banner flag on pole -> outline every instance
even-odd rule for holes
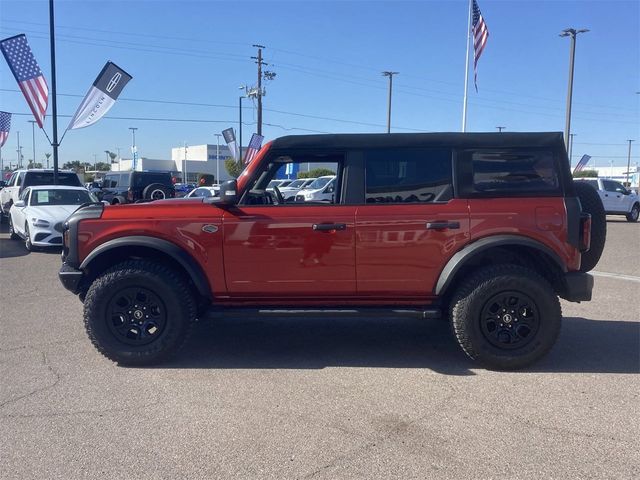
[[[0,111],[0,149],[5,143],[8,138],[11,124],[11,113]]]
[[[573,175],[574,174],[583,170],[584,168],[588,163],[591,157],[591,156],[585,154],[580,160],[576,166],[573,171]]]
[[[245,155],[244,164],[247,165],[254,159],[261,147],[264,136],[260,135],[254,133],[251,138]]]
[[[472,14],[473,12],[472,28],[474,47],[474,83],[476,91],[478,91],[477,84],[477,65],[487,42],[489,35],[488,29],[476,0],[473,0],[473,5]]]
[[[48,98],[49,92],[45,77],[40,69],[30,48],[25,35],[21,34],[0,41],[0,48],[30,108],[39,127],[42,128],[48,104]]]
[[[89,90],[78,108],[69,125],[68,130],[77,129],[87,127],[95,123],[107,113],[111,109],[124,87],[133,77],[113,63],[109,61],[105,65]]]
[[[239,161],[239,153],[238,146],[236,142],[235,133],[233,128],[229,128],[222,131],[223,137],[227,145],[233,156],[234,160]]]

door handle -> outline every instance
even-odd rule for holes
[[[426,222],[426,229],[432,230],[455,229],[460,229],[460,222],[454,221],[452,222],[442,221],[440,222]]]
[[[334,223],[330,224],[328,223],[326,224],[313,224],[312,229],[315,231],[328,231],[345,230],[346,228],[346,224],[342,223]]]

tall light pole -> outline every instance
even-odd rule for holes
[[[215,135],[217,139],[216,150],[216,180],[217,184],[220,184],[219,171],[219,154],[220,138],[221,134],[216,133]]]
[[[387,133],[390,133],[391,119],[391,115],[392,93],[392,84],[393,76],[399,74],[399,72],[387,71],[383,71],[381,75],[388,77],[389,79],[388,101],[387,124]]]
[[[36,121],[34,120],[29,120],[29,124],[30,122],[32,125],[32,143],[33,155],[33,159],[32,161],[35,165],[36,161],[35,142],[35,127]]]
[[[131,130],[132,134],[132,169],[134,171],[136,170],[137,156],[137,149],[135,137],[135,133],[138,128],[136,127],[129,127],[129,130]]]
[[[626,176],[626,185],[629,189],[631,185],[629,182],[629,175],[631,155],[631,143],[635,140],[629,139],[627,140],[628,144],[628,160]],[[640,182],[639,185],[640,187]]]
[[[20,168],[21,166],[21,155],[20,136],[20,131],[18,131],[16,132],[17,136],[17,167]]]
[[[569,138],[571,123],[571,117],[572,95],[573,88],[574,66],[575,52],[576,38],[577,34],[588,32],[588,29],[581,29],[577,30],[572,28],[567,28],[561,32],[559,36],[564,37],[570,37],[571,39],[570,51],[569,74],[567,99],[566,116],[565,130],[564,134],[566,151],[569,151]]]
[[[239,96],[239,160],[242,164],[242,102],[243,98],[247,98],[243,95]]]
[[[97,154],[93,154],[94,158],[94,178],[95,176],[95,172],[97,172]]]
[[[498,133],[502,133],[502,129],[503,130],[507,127],[501,126],[496,126],[495,128],[500,132]]]

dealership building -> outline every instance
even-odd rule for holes
[[[224,162],[231,154],[226,145],[219,145],[219,151],[217,145],[207,144],[203,145],[174,147],[171,151],[171,159],[155,159],[143,157],[137,159],[135,171],[169,171],[181,181],[196,182],[198,175],[203,173],[214,175],[218,182],[227,180],[231,178],[225,167]],[[111,165],[111,171],[128,171],[133,170],[133,159],[121,159]]]

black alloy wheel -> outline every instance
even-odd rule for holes
[[[486,302],[482,310],[480,318],[482,332],[488,342],[498,348],[511,349],[523,347],[532,341],[538,330],[540,323],[538,311],[534,301],[527,295],[518,291],[505,291],[494,296]]]
[[[125,344],[134,346],[145,345],[154,341],[161,336],[165,328],[167,320],[167,312],[164,304],[158,296],[148,289],[141,287],[130,287],[117,291],[108,304],[105,320],[112,334]]]

